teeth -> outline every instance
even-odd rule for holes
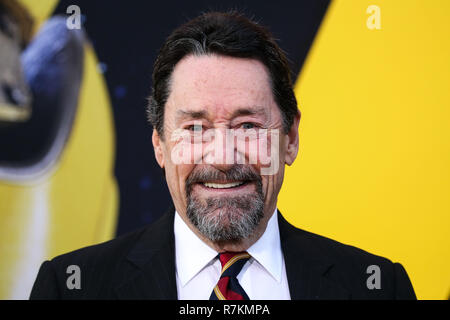
[[[242,181],[238,181],[240,182],[226,183],[221,184],[217,183],[206,183],[208,182],[203,183],[206,187],[219,189],[228,188],[232,188],[243,184],[244,182]]]

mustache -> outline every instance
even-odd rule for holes
[[[243,165],[234,165],[225,171],[219,170],[211,166],[205,167],[199,167],[194,169],[188,177],[186,181],[186,188],[189,189],[193,184],[201,182],[211,182],[213,181],[218,182],[241,181],[252,181],[261,182],[261,177],[252,167]]]

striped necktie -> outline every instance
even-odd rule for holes
[[[222,267],[221,276],[210,297],[210,300],[250,300],[248,296],[237,280],[237,276],[246,262],[251,256],[246,252],[227,252],[218,254]]]

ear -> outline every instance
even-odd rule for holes
[[[154,129],[153,132],[152,136],[152,140],[154,151],[155,156],[156,160],[162,169],[163,167],[164,169],[164,155],[162,147],[164,147],[162,145],[163,143],[156,129]]]
[[[295,117],[292,125],[287,135],[285,159],[285,163],[288,165],[292,165],[297,156],[299,148],[299,124],[301,116],[300,111],[298,111]]]

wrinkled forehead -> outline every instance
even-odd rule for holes
[[[275,104],[270,84],[268,72],[263,64],[257,60],[213,55],[191,56],[184,57],[176,66],[171,77],[170,94],[166,106],[166,112],[171,112],[175,115],[180,115],[180,110],[189,112],[206,113],[227,116],[231,116],[237,113],[244,113],[246,108],[251,113],[261,113],[266,112]]]

